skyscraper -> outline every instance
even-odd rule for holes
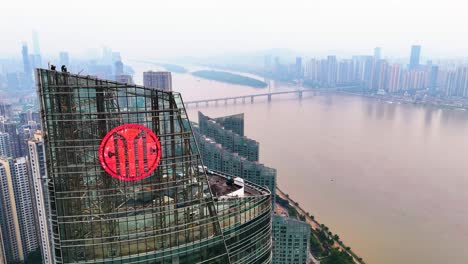
[[[160,89],[164,91],[172,91],[172,81],[171,72],[157,72],[149,71],[143,73],[143,80],[144,86],[149,88]]]
[[[23,67],[24,75],[24,84],[29,88],[32,84],[32,68],[30,58],[28,51],[28,48],[26,43],[23,43],[22,50]]]
[[[121,75],[123,75],[124,71],[124,66],[122,62],[122,61],[119,60],[114,63],[114,72],[116,76]]]
[[[0,157],[12,157],[12,154],[10,142],[10,137],[8,133],[0,132]]]
[[[375,49],[374,47],[374,59],[379,60],[381,59],[381,49],[380,47],[376,47]]]
[[[1,230],[1,227],[0,230],[0,263],[6,263],[5,251],[4,248],[3,242],[3,238]]]
[[[268,189],[232,176],[209,171],[204,168],[180,94],[173,92],[54,71],[39,69],[37,73],[38,91],[44,116],[43,123],[53,240],[54,260],[60,263],[271,263],[271,193]]]
[[[295,68],[295,72],[296,78],[302,78],[303,76],[303,71],[302,67],[303,69],[302,62],[302,57],[296,57]]]
[[[64,51],[59,53],[59,57],[60,65],[64,65],[69,66],[70,64],[69,57],[69,53]]]
[[[16,159],[0,157],[0,219],[7,261],[22,261],[30,253],[36,250],[38,246],[34,221],[32,202],[26,161],[25,157]]]
[[[51,230],[51,221],[49,221],[50,214],[49,205],[49,194],[47,182],[47,177],[45,165],[45,152],[42,135],[39,131],[28,142],[29,160],[29,164],[31,175],[30,174],[34,195],[34,204],[35,202],[34,210],[37,221],[38,234],[39,234],[43,263],[53,263],[53,258]]]
[[[411,51],[410,60],[409,69],[415,69],[419,67],[420,59],[421,46],[419,45],[414,45],[411,47]]]
[[[327,59],[327,84],[332,87],[335,87],[337,82],[337,61],[336,56],[328,56]]]
[[[240,134],[230,129],[225,128],[222,124],[226,122],[221,121],[221,123],[215,119],[209,117],[198,111],[199,128],[201,133],[206,136],[213,139],[220,144],[233,153],[237,153],[245,158],[250,161],[259,161],[259,143],[252,139],[243,136],[243,124],[242,127],[242,131],[237,131],[242,133]],[[240,130],[240,125],[239,127],[234,130]],[[223,118],[219,119],[223,121]],[[242,120],[237,122],[243,122]]]
[[[132,75],[123,74],[121,75],[117,75],[115,78],[116,81],[122,83],[130,84],[134,84],[133,80]]]
[[[310,225],[302,221],[286,217],[275,215],[273,215],[273,264],[307,264],[310,245],[310,240],[311,230]]]

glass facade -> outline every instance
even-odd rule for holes
[[[180,94],[138,86],[48,70],[37,69],[37,78],[45,147],[53,243],[55,263],[271,263],[271,194],[267,189],[251,184],[249,188],[259,190],[251,195],[226,199],[214,196],[203,165]],[[146,127],[156,135],[160,143],[160,159],[156,169],[140,180],[121,180],[108,174],[101,164],[99,149],[103,139],[112,129],[127,124],[133,124]],[[152,150],[143,155],[138,147],[135,153],[126,144],[122,151],[116,156],[126,162],[120,169],[131,175],[132,166],[143,166],[138,168],[147,172],[146,165]],[[255,230],[262,225],[267,236],[261,239],[248,229]],[[131,156],[139,157],[137,165],[130,163]],[[145,144],[146,137],[135,142]]]

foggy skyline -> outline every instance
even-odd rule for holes
[[[107,46],[123,54],[130,59],[145,59],[220,55],[228,53],[249,52],[279,48],[289,49],[307,56],[322,56],[326,54],[335,54],[339,56],[349,56],[353,54],[372,54],[374,46],[382,47],[382,57],[408,58],[410,46],[414,44],[422,45],[422,58],[467,57],[468,19],[463,13],[467,6],[465,2],[458,0],[437,1],[369,0],[345,1],[341,0],[313,1],[292,0],[288,1],[234,1],[226,3],[212,0],[192,1],[121,1],[107,2],[85,0],[68,2],[48,1],[9,1],[3,4],[0,19],[0,32],[3,41],[0,50],[0,57],[19,57],[22,42],[27,42],[32,52],[32,30],[38,31],[41,51],[45,56],[57,56],[59,51],[67,50],[74,56],[100,54],[102,46]]]

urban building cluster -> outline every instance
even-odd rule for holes
[[[36,77],[42,118],[35,112],[30,111],[25,113],[11,105],[1,104],[0,171],[0,259],[6,263],[23,262],[38,254],[43,263],[272,263],[272,190],[243,178],[204,167],[180,94],[163,88],[145,87],[53,70],[38,69]],[[160,155],[157,168],[140,180],[116,178],[110,175],[102,160],[116,158],[114,166],[121,166],[119,172],[128,178],[133,167],[130,156],[101,154],[103,137],[121,126],[125,127],[119,137],[130,136],[123,132],[134,127],[144,127],[153,131],[160,141],[160,153],[151,149],[143,156],[134,157],[138,170],[149,170],[139,166],[149,160],[152,155]],[[140,153],[152,139],[145,133],[136,150]],[[120,147],[119,143],[111,148]]]
[[[32,177],[31,170],[35,169],[39,165],[37,161],[39,157],[37,145],[29,145],[40,127],[39,114],[30,110],[17,114],[13,114],[12,105],[1,103],[0,106],[0,231],[1,235],[0,258],[10,262],[17,261],[23,261],[34,252],[40,256],[39,248],[41,244],[38,231],[37,211],[38,207],[42,206],[43,202],[34,198],[44,196],[40,193],[38,178]]]
[[[132,75],[134,72],[132,68],[122,62],[122,58],[119,52],[114,51],[107,47],[103,47],[101,56],[96,59],[86,59],[74,58],[66,51],[61,51],[55,56],[45,56],[41,54],[37,32],[33,32],[32,39],[32,52],[29,48],[28,43],[24,42],[21,47],[21,62],[9,59],[0,59],[0,91],[5,91],[12,94],[19,92],[29,92],[35,89],[34,75],[33,70],[36,68],[49,68],[53,65],[58,71],[64,66],[67,71],[88,75],[111,80],[115,80],[124,83],[133,83]]]
[[[468,97],[468,65],[464,63],[442,62],[437,64],[430,60],[425,63],[421,63],[421,46],[415,44],[411,49],[409,63],[382,58],[382,51],[380,47],[374,48],[374,55],[353,56],[349,59],[339,59],[333,55],[328,56],[324,59],[312,58],[305,60],[301,57],[297,57],[294,64],[281,64],[279,57],[266,56],[264,64],[265,75],[281,80],[293,80],[301,82],[304,86],[315,87],[333,87],[351,85],[359,85],[363,88],[372,91],[383,93],[412,93],[419,90],[426,90],[433,95],[456,97]]]
[[[200,150],[200,152],[204,165],[211,169],[221,171],[230,175],[236,175],[253,182],[259,185],[268,187],[274,196],[276,189],[276,170],[265,166],[259,162],[259,143],[244,136],[244,114],[239,114],[215,118],[208,117],[199,111],[198,116],[199,124],[193,123],[194,134]],[[286,214],[278,213],[275,211],[273,215],[272,226],[273,255],[272,263],[277,264],[302,264],[309,263],[310,242],[311,228],[309,224]],[[278,207],[275,203],[275,197],[272,202]]]

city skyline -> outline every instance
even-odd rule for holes
[[[5,37],[0,52],[2,56],[12,56],[21,40],[32,44],[32,31],[36,30],[40,43],[40,49],[34,49],[47,55],[54,54],[57,47],[69,47],[70,53],[82,56],[89,53],[91,47],[82,45],[77,42],[75,32],[80,32],[80,41],[96,43],[97,47],[110,45],[136,59],[147,57],[171,58],[198,55],[207,56],[245,52],[253,52],[274,47],[290,49],[303,53],[322,54],[331,53],[339,55],[359,54],[375,47],[382,47],[384,56],[399,57],[406,55],[406,47],[415,43],[425,46],[426,54],[433,57],[458,57],[468,53],[466,45],[467,21],[461,8],[451,8],[455,6],[465,7],[465,2],[457,0],[449,0],[442,3],[438,1],[403,0],[381,1],[361,0],[352,2],[339,0],[316,2],[297,0],[287,2],[270,2],[262,1],[238,3],[220,3],[210,0],[191,2],[144,2],[139,5],[130,5],[122,1],[111,4],[88,1],[73,3],[66,7],[54,0],[50,1],[28,3],[29,8],[24,8],[24,3],[9,2],[3,7],[4,13],[0,18],[0,34]],[[127,39],[139,39],[138,47]],[[108,11],[105,20],[101,15],[102,10]],[[87,15],[86,21],[79,18],[83,14]],[[89,26],[94,30],[83,30]],[[154,17],[155,8],[158,15]],[[15,23],[15,27],[7,26]],[[238,18],[241,11],[242,19]]]

